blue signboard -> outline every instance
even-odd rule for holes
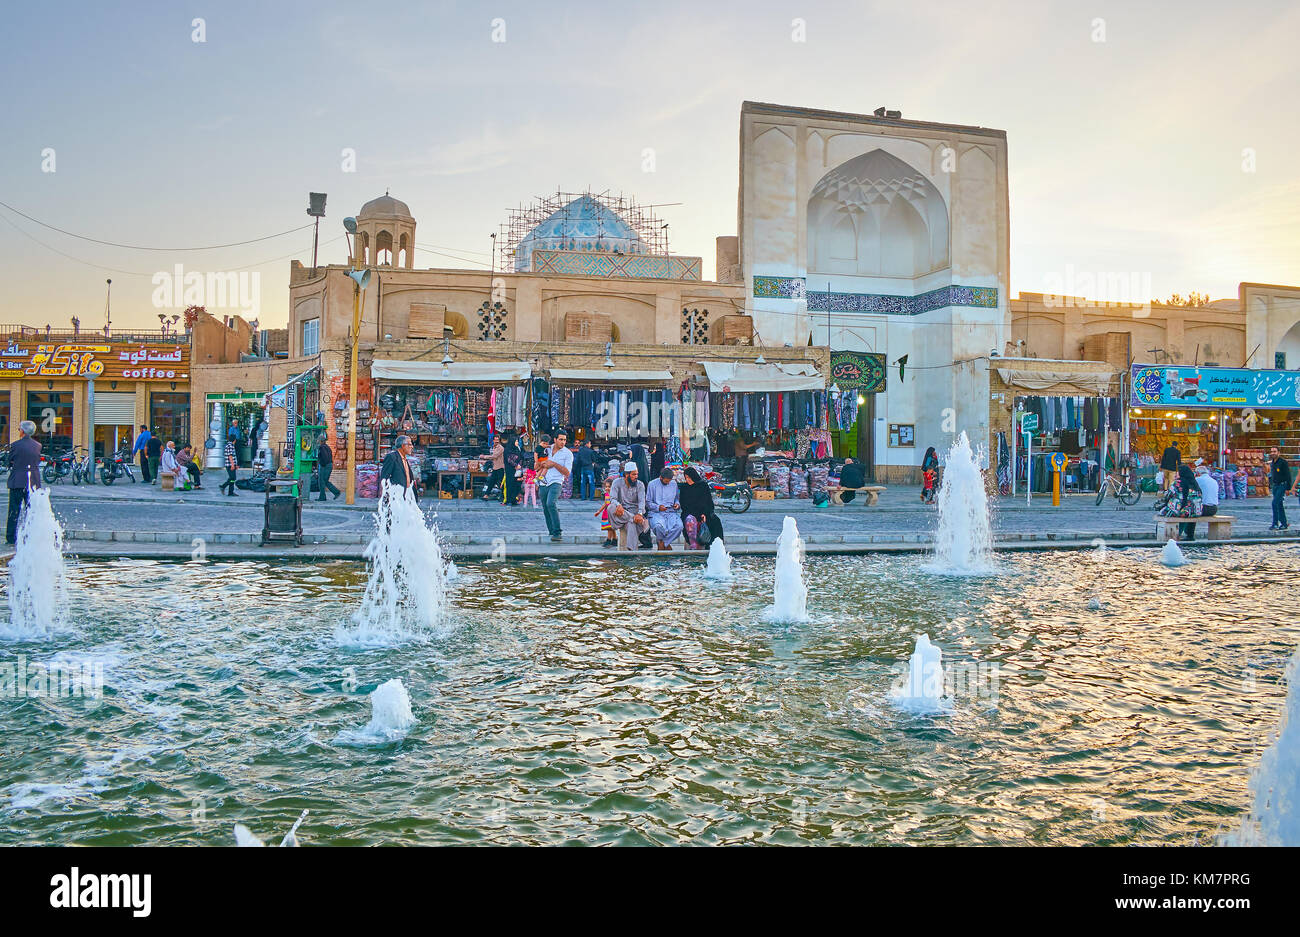
[[[1300,408],[1300,371],[1238,369],[1213,367],[1134,365],[1132,369],[1132,405],[1137,406],[1220,407],[1227,408],[1254,407],[1284,409]]]

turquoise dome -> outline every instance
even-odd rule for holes
[[[645,253],[645,246],[635,229],[617,214],[592,197],[583,195],[552,213],[524,237],[516,248],[515,267],[516,272],[531,270],[531,255],[534,248],[557,250],[602,251],[629,253]]]

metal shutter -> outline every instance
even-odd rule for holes
[[[104,393],[96,392],[94,396],[94,425],[133,425],[135,421],[135,407],[136,395],[132,393]]]

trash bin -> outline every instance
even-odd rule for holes
[[[262,533],[262,545],[272,542],[289,542],[300,546],[303,541],[301,518],[301,480],[294,478],[273,478],[266,481],[266,494],[264,510],[264,525]]]

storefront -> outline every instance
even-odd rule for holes
[[[409,435],[415,447],[419,470],[426,484],[454,494],[467,489],[471,483],[472,462],[479,462],[489,451],[494,433],[525,431],[534,402],[530,365],[525,361],[487,362],[435,362],[377,359],[371,364],[370,381],[358,384],[357,494],[361,497],[377,497],[378,464],[392,450],[399,435]],[[336,455],[345,454],[347,431],[347,385],[341,378],[330,406],[330,443]]]
[[[1300,372],[1291,371],[1149,365],[1132,366],[1129,418],[1129,442],[1142,474],[1154,475],[1164,450],[1172,444],[1185,462],[1203,461],[1219,481],[1224,497],[1268,496],[1268,450],[1275,445],[1293,464],[1300,458]]]
[[[221,468],[224,463],[224,448],[229,438],[234,435],[237,462],[242,467],[260,465],[269,469],[269,408],[267,397],[270,389],[259,391],[241,390],[227,393],[207,393],[206,398],[207,419],[206,462],[208,468]]]
[[[875,433],[876,395],[886,390],[886,360],[884,354],[852,351],[831,351],[829,420],[833,449],[836,456],[851,457],[865,465],[867,481],[874,481],[876,464]],[[891,430],[888,439],[889,444],[901,448],[909,443],[904,424]],[[910,444],[914,446],[914,431]]]
[[[1122,401],[1121,373],[1100,362],[997,358],[990,367],[991,427],[994,433],[989,461],[996,470],[1000,493],[1013,494],[1029,490],[1043,494],[1053,490],[1052,456],[1060,454],[1066,458],[1061,487],[1064,491],[1096,492],[1105,473],[1117,467],[1123,451],[1124,411]],[[1033,428],[1028,449],[1023,431],[1027,416]]]
[[[63,453],[75,447],[91,448],[98,459],[132,443],[139,425],[147,423],[180,445],[187,441],[186,417],[189,407],[190,347],[186,336],[143,342],[54,334],[43,341],[9,339],[0,351],[0,422],[11,441],[17,433],[17,422],[29,418],[37,427],[36,437],[47,453]]]

